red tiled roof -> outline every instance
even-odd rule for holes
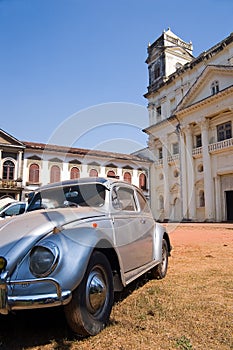
[[[79,157],[90,156],[100,157],[107,158],[123,160],[135,161],[139,162],[148,162],[148,160],[146,160],[134,155],[121,153],[103,151],[101,150],[89,149],[85,149],[73,147],[64,146],[49,144],[40,143],[34,142],[22,141],[23,143],[26,147],[26,149],[36,150],[47,151],[52,151],[59,152],[67,154],[75,154],[79,156]]]

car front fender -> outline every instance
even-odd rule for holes
[[[38,246],[42,244],[46,247],[46,243],[51,244],[51,243],[57,246],[59,253],[57,266],[54,270],[48,277],[57,281],[60,285],[62,290],[69,290],[73,291],[79,284],[83,278],[93,251],[98,247],[98,249],[103,249],[108,246],[112,246],[112,242],[108,236],[99,230],[89,227],[69,229],[61,231],[55,234],[51,234],[37,243]],[[30,271],[29,267],[30,261],[29,253],[20,264],[14,273],[11,277],[12,280],[28,280],[36,278]],[[30,284],[32,285],[27,284],[23,288],[15,287],[14,292],[22,294],[34,293],[36,288],[38,293],[38,287],[41,291],[41,293],[47,292],[51,292],[52,285],[41,284],[41,286]]]

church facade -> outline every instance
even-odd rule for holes
[[[152,210],[155,218],[161,221],[182,221],[217,222],[233,220],[233,136],[232,132],[233,114],[233,33],[229,36],[195,58],[192,54],[193,49],[192,44],[184,41],[168,29],[152,44],[148,46],[148,56],[146,62],[148,66],[149,78],[148,92],[144,95],[148,102],[149,126],[144,130],[148,135],[148,145],[150,156],[153,161],[150,170],[150,193]]]

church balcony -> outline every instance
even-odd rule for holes
[[[180,157],[179,154],[175,154],[175,155],[168,156],[168,163],[171,164],[175,164],[178,160],[179,162]]]
[[[164,166],[163,165],[163,159],[158,159],[160,160],[155,161],[155,166],[160,167]]]
[[[196,147],[198,148],[194,148],[192,151],[192,154],[193,158],[200,158],[202,155],[202,147]]]
[[[226,139],[222,141],[217,142],[209,145],[208,148],[208,149],[210,153],[214,153],[228,151],[229,149],[233,149],[233,138],[229,138],[231,139]]]

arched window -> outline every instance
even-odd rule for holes
[[[162,195],[160,195],[159,198],[159,209],[162,210],[164,209],[164,199]]]
[[[70,173],[70,179],[76,179],[80,178],[80,172],[79,168],[75,167],[72,167]]]
[[[59,182],[60,180],[60,170],[59,166],[55,165],[54,164],[51,168],[50,173],[50,183]]]
[[[29,182],[32,183],[39,183],[39,165],[35,164],[31,164],[29,168]]]
[[[154,73],[154,79],[158,79],[156,78],[160,77],[160,68],[158,65],[156,68],[155,66]]]
[[[9,160],[8,160],[3,163],[3,171],[2,178],[5,180],[13,180],[14,178],[14,174],[15,166],[13,162]]]
[[[91,169],[89,173],[89,176],[92,177],[98,177],[98,173],[96,169]]]
[[[139,188],[143,189],[141,190],[145,190],[147,189],[147,185],[146,178],[145,174],[141,173],[139,177]]]
[[[124,181],[129,182],[127,183],[131,183],[131,174],[129,172],[125,172],[124,175]]]
[[[197,169],[199,173],[200,171],[200,173],[203,172],[204,169],[203,164],[199,164]]]
[[[116,176],[115,172],[113,170],[109,170],[107,173],[107,177],[115,178]]]
[[[204,191],[202,190],[200,190],[199,195],[199,206],[201,207],[205,207],[205,198]]]
[[[214,81],[213,83],[212,81],[211,88],[211,94],[214,95],[218,93],[219,91],[219,82],[218,81]]]

